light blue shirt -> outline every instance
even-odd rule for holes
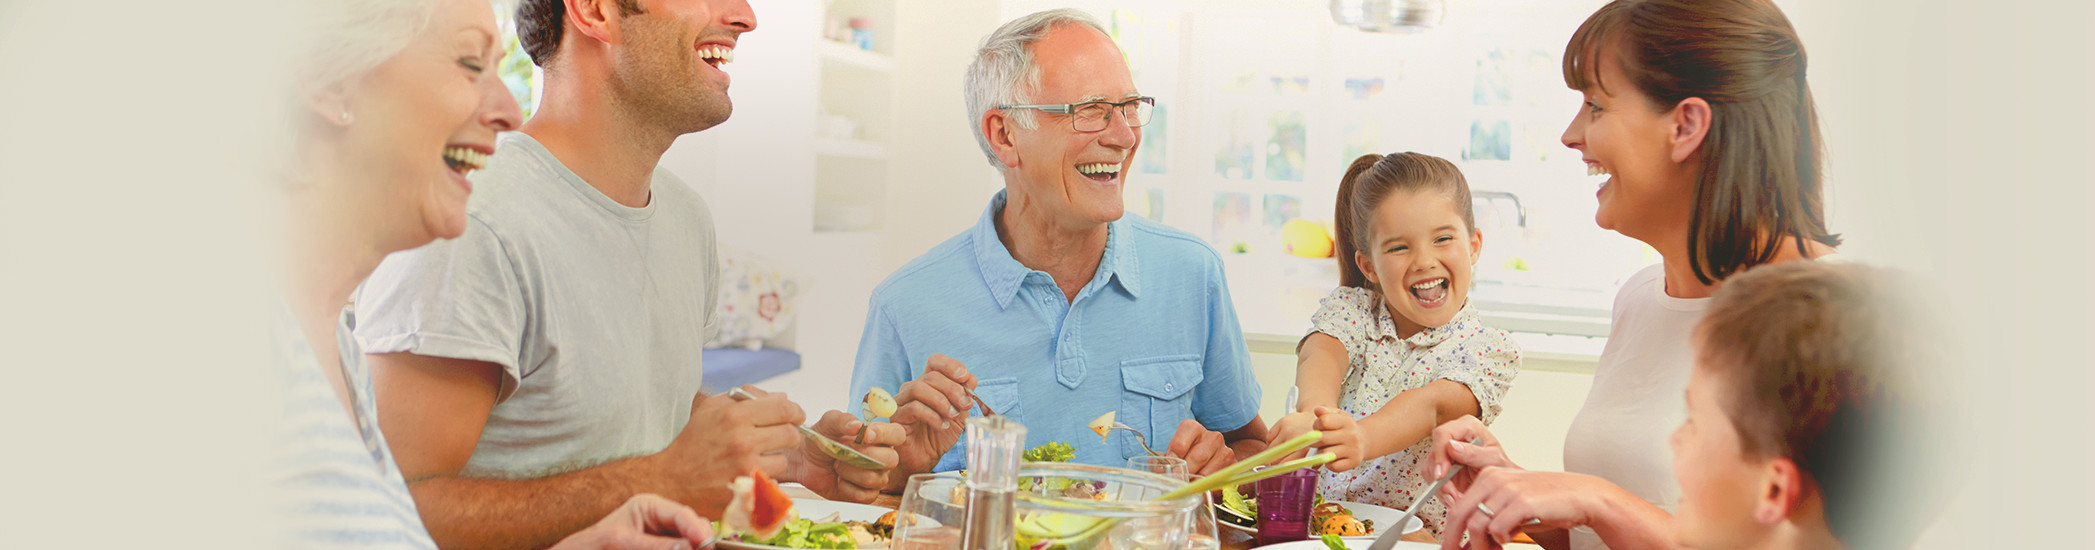
[[[349,334],[351,319],[346,312],[338,321],[336,336],[345,382],[350,386],[357,417],[345,410],[325,372],[338,367],[322,363],[287,310],[282,308],[271,334],[273,366],[285,393],[285,408],[276,429],[268,478],[272,484],[271,516],[266,526],[275,529],[278,547],[308,549],[366,549],[432,550],[436,549],[379,427],[370,373]]]
[[[1186,233],[1131,214],[1110,224],[1107,244],[1096,273],[1071,302],[1047,273],[1020,265],[998,238],[994,221],[1006,202],[999,191],[974,227],[899,268],[874,291],[856,362],[851,395],[861,395],[876,385],[892,392],[921,374],[930,354],[944,354],[965,364],[978,379],[976,393],[994,410],[1027,426],[1029,447],[1059,440],[1076,448],[1076,462],[1124,467],[1126,458],[1145,454],[1131,435],[1115,430],[1104,442],[1085,425],[1105,412],[1116,411],[1118,420],[1144,432],[1152,447],[1163,453],[1180,422],[1191,417],[1210,430],[1225,432],[1241,428],[1256,418],[1260,395],[1217,252]],[[964,440],[945,455],[935,469],[943,471],[965,467]]]

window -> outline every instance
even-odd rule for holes
[[[1445,158],[1460,166],[1472,187],[1478,223],[1486,242],[1472,298],[1492,324],[1508,330],[1604,337],[1612,294],[1623,279],[1659,258],[1644,245],[1593,225],[1595,179],[1586,176],[1577,152],[1560,146],[1559,135],[1580,104],[1580,95],[1563,86],[1559,59],[1564,43],[1594,6],[1511,2],[1454,15],[1442,28],[1415,35],[1372,34],[1339,27],[1318,7],[1278,10],[1118,9],[1110,22],[1144,94],[1159,97],[1158,117],[1147,127],[1128,190],[1130,209],[1207,239],[1229,263],[1232,294],[1247,332],[1298,335],[1318,300],[1336,284],[1336,261],[1293,257],[1285,253],[1280,230],[1290,220],[1330,222],[1339,178],[1349,163],[1362,154],[1415,151]]]

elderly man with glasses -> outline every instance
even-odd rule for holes
[[[902,405],[892,420],[911,429],[889,487],[899,488],[908,474],[965,467],[962,421],[985,408],[1027,425],[1029,447],[1057,441],[1072,446],[1076,462],[1115,466],[1153,452],[1185,458],[1194,474],[1211,472],[1263,447],[1266,426],[1257,416],[1260,393],[1228,292],[1219,255],[1197,237],[1123,212],[1123,179],[1156,100],[1138,93],[1120,49],[1093,18],[1075,10],[1050,10],[1008,22],[985,39],[966,75],[966,103],[978,142],[1005,182],[975,225],[901,268],[874,291],[853,377],[854,396],[878,387],[894,392]],[[1108,412],[1146,439],[1123,430],[1095,434],[1086,424]]]

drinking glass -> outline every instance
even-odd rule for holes
[[[1283,542],[1309,539],[1309,526],[1319,470],[1312,468],[1306,468],[1255,482],[1254,487],[1258,501],[1258,512],[1256,546],[1262,546]]]
[[[1188,550],[1216,550],[1220,547],[1217,523],[1209,493],[1202,493],[1202,504],[1194,512],[1187,538]],[[1140,456],[1128,458],[1127,465],[1129,469],[1161,475],[1181,483],[1189,482],[1191,478],[1189,465],[1184,459],[1168,456]]]
[[[895,550],[959,550],[962,545],[961,529],[965,516],[965,479],[956,472],[918,474],[909,476],[897,512],[892,537]]]

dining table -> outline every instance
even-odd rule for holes
[[[1254,547],[1254,539],[1251,534],[1243,531],[1218,526],[1217,532],[1220,539],[1220,550],[1248,550]],[[787,484],[782,486],[782,490],[790,497],[797,499],[826,499],[796,484]],[[1425,529],[1401,535],[1400,540],[1433,544],[1438,544],[1439,540]],[[874,506],[891,509],[899,508],[900,502],[900,495],[882,493],[869,504]],[[1514,542],[1506,546],[1510,548],[1536,548],[1532,544],[1521,542]]]

